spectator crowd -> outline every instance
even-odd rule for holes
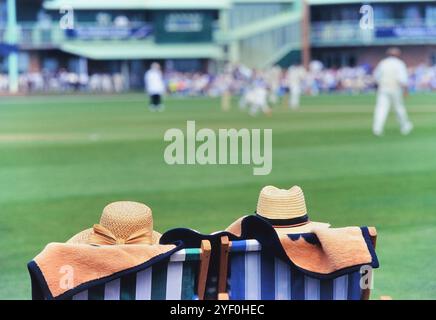
[[[281,95],[289,89],[289,71],[275,67],[263,70],[252,69],[243,65],[227,66],[223,73],[214,74],[195,72],[164,72],[164,78],[167,94],[175,96],[221,96],[225,91],[235,95],[243,95],[245,89],[254,86],[263,85],[275,94]],[[120,73],[109,74],[105,73],[97,73],[90,75],[82,75],[65,70],[61,70],[55,74],[43,72],[25,73],[20,75],[19,80],[20,92],[28,93],[39,92],[73,92],[78,91],[108,93],[118,93],[131,89],[126,78]],[[329,68],[324,68],[320,62],[313,61],[310,68],[301,77],[301,90],[303,94],[316,95],[320,93],[332,93],[337,92],[355,94],[369,92],[375,90],[375,83],[370,66],[365,65],[353,67]],[[436,91],[436,66],[421,65],[409,69],[409,92]],[[0,92],[8,92],[8,74],[0,74]]]

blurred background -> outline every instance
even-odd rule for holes
[[[143,74],[154,60],[163,66],[170,93],[216,94],[219,89],[213,78],[224,69],[225,63],[242,64],[249,68],[263,69],[275,65],[285,68],[300,61],[307,67],[311,60],[321,61],[325,69],[323,75],[317,75],[324,90],[365,89],[371,85],[364,75],[369,73],[384,54],[388,46],[397,45],[403,48],[403,58],[411,69],[413,89],[432,90],[436,88],[435,72],[430,67],[436,63],[435,43],[436,33],[436,4],[432,1],[305,1],[245,0],[169,1],[115,1],[17,0],[13,1],[1,0],[0,5],[1,76],[0,92],[42,92],[89,91],[116,92],[143,89]],[[359,22],[364,17],[360,9],[364,3],[371,4],[372,28],[359,28]]]
[[[179,226],[194,228],[205,233],[223,229],[240,216],[253,213],[262,186],[272,184],[285,189],[297,184],[303,188],[310,216],[313,220],[329,222],[335,227],[354,225],[375,225],[379,231],[378,250],[381,267],[376,273],[373,298],[388,294],[395,299],[436,299],[434,245],[436,238],[436,1],[269,0],[0,0],[0,299],[30,299],[30,285],[25,265],[49,242],[63,242],[76,233],[97,223],[102,209],[107,203],[118,200],[134,200],[146,203],[153,209],[156,229],[161,232]],[[273,170],[269,176],[253,176],[251,166],[168,166],[163,159],[165,130],[176,127],[184,130],[187,120],[196,120],[197,128],[273,128]],[[415,128],[409,136],[402,136],[393,117],[388,120],[385,137],[374,137],[371,130],[376,88],[373,71],[390,46],[400,47],[409,75],[406,105]],[[144,92],[144,75],[154,61],[161,65],[166,89],[163,113],[151,113],[148,109],[148,98]],[[249,89],[260,86],[268,91],[269,116],[248,112],[244,98]],[[299,110],[289,108],[290,69],[296,66],[304,67],[297,81],[301,82],[301,101]]]

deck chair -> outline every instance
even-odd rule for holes
[[[369,300],[370,289],[360,289],[361,274],[358,270],[332,279],[321,279],[307,275],[301,271],[267,252],[262,251],[262,245],[255,239],[245,240],[229,241],[228,237],[222,236],[221,241],[220,272],[218,284],[219,300],[346,300]],[[368,228],[374,247],[377,235],[375,228]]]
[[[121,271],[119,276],[104,282],[99,281],[99,283],[86,285],[86,289],[78,292],[73,295],[67,295],[62,297],[62,299],[75,300],[198,300],[202,300],[204,297],[211,250],[210,241],[204,240],[201,244],[201,248],[187,248],[176,251],[167,258],[149,266],[145,269],[141,269],[125,274]],[[39,289],[34,287],[36,281],[32,281],[32,291]],[[41,297],[44,299],[48,297]]]

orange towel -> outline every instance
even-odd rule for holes
[[[367,244],[360,228],[358,227],[347,227],[345,228],[334,228],[316,229],[313,234],[316,241],[308,241],[302,236],[295,240],[288,236],[280,236],[279,239],[281,244],[289,259],[297,266],[305,270],[322,274],[329,274],[333,272],[358,265],[372,264],[372,257]]]
[[[368,264],[378,268],[378,263],[374,248],[370,240],[369,232],[367,228],[354,227],[336,228],[324,228],[314,229],[313,233],[309,233],[286,235],[278,235],[270,224],[254,216],[246,216],[237,220],[228,227],[226,231],[238,237],[256,239],[261,243],[264,249],[268,252],[284,253],[291,262],[298,267],[304,270],[315,273],[325,275],[331,274],[337,271],[349,268]]]
[[[34,260],[41,272],[52,296],[57,297],[67,291],[87,282],[103,278],[124,270],[138,266],[158,256],[169,252],[175,249],[176,245],[118,245],[96,246],[81,244],[50,243],[45,248]]]

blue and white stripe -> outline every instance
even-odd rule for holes
[[[152,278],[152,267],[150,267],[146,269],[137,273],[136,282],[136,300],[151,300]]]
[[[129,276],[123,276],[105,283],[90,287],[76,294],[71,298],[74,300],[90,300],[94,297],[90,292],[99,292],[98,299],[111,300],[118,300],[122,299],[124,290],[130,290],[131,295],[130,299],[142,300],[163,299],[167,300],[194,299],[198,298],[194,290],[197,278],[198,269],[196,266],[199,262],[201,249],[182,249],[172,254],[168,260],[164,261],[140,271],[133,275],[134,282],[130,286],[123,289],[122,283],[124,278]]]
[[[359,284],[360,278],[360,274],[358,271],[329,280],[323,280],[308,276],[281,260],[270,255],[262,250],[260,243],[255,240],[232,241],[230,252],[230,264],[229,293],[230,299],[239,300],[359,300],[361,293]]]

